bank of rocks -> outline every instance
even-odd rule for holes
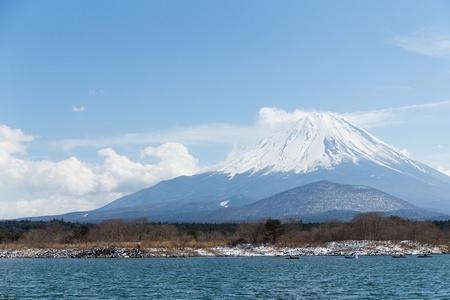
[[[450,253],[449,245],[434,245],[422,244],[411,241],[391,242],[393,241],[364,241],[347,241],[331,242],[320,245],[305,245],[301,247],[280,247],[266,246],[238,245],[234,247],[216,247],[196,249],[187,247],[181,248],[155,248],[133,247],[126,248],[120,247],[87,247],[83,248],[71,247],[61,249],[45,248],[34,248],[18,250],[0,250],[0,258],[143,258],[166,257],[238,257],[261,256],[284,256],[288,255],[309,256],[332,256],[347,255],[351,253],[355,253],[359,255],[393,255],[397,254],[416,255],[427,253],[434,254],[441,254]]]
[[[0,258],[135,258],[156,257],[144,252],[137,248],[104,247],[89,247],[87,248],[66,248],[60,249],[38,248],[34,248],[22,250],[0,250]]]

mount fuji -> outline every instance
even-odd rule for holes
[[[417,207],[446,213],[450,212],[450,177],[406,156],[396,149],[381,141],[364,130],[352,124],[340,115],[328,113],[311,113],[291,126],[280,130],[256,144],[240,151],[202,173],[191,176],[183,176],[158,183],[154,186],[116,200],[101,208],[88,212],[67,214],[63,216],[65,220],[96,221],[111,218],[128,218],[147,217],[152,221],[203,221],[206,214],[221,211],[225,212],[227,208],[244,206],[297,187],[320,181],[326,181],[339,184],[365,186],[380,190]],[[374,205],[365,207],[359,207],[358,211],[371,211]]]
[[[339,115],[327,114],[311,114],[310,116],[300,119],[294,126],[279,131],[252,147],[243,150],[215,166],[211,171],[226,173],[232,176],[246,172],[267,174],[271,172],[279,172],[310,173],[320,170],[332,170],[341,165],[348,163],[357,165],[361,162],[373,163],[401,173],[405,167],[426,173],[434,172],[429,168],[408,158],[393,148],[374,137],[365,131],[353,125]]]

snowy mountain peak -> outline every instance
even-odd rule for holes
[[[334,169],[337,165],[348,162],[356,164],[362,160],[367,160],[392,169],[397,170],[397,167],[406,164],[417,169],[422,169],[421,164],[409,159],[394,148],[384,143],[364,130],[355,126],[338,114],[326,113],[312,113],[296,122],[294,126],[287,127],[280,130],[253,146],[248,147],[240,151],[213,167],[212,171],[225,173],[231,176],[247,172],[284,172],[307,173],[322,169]]]

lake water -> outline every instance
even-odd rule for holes
[[[63,299],[86,298],[93,299],[250,299],[256,298],[275,299],[322,299],[326,298],[365,299],[450,299],[450,255],[437,255],[430,258],[420,259],[415,256],[400,259],[384,256],[361,257],[357,259],[346,259],[342,257],[302,257],[298,260],[287,260],[281,257],[225,258],[161,258],[139,259],[0,259],[0,299],[34,299],[38,298]]]

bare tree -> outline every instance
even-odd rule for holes
[[[144,237],[144,236],[148,235],[151,230],[152,227],[151,224],[149,224],[148,218],[137,218],[139,219],[135,219],[132,221],[131,222],[134,226],[135,232],[137,236],[137,241],[140,242]]]
[[[254,222],[250,223],[240,223],[238,229],[238,233],[241,235],[253,245],[257,245],[262,242],[263,237],[264,238],[265,234],[265,230],[264,223],[260,222]]]
[[[380,232],[381,227],[381,223],[383,219],[382,213],[378,212],[367,212],[369,213],[364,213],[356,215],[351,222],[353,226],[356,235],[355,239],[371,239],[376,240]]]

